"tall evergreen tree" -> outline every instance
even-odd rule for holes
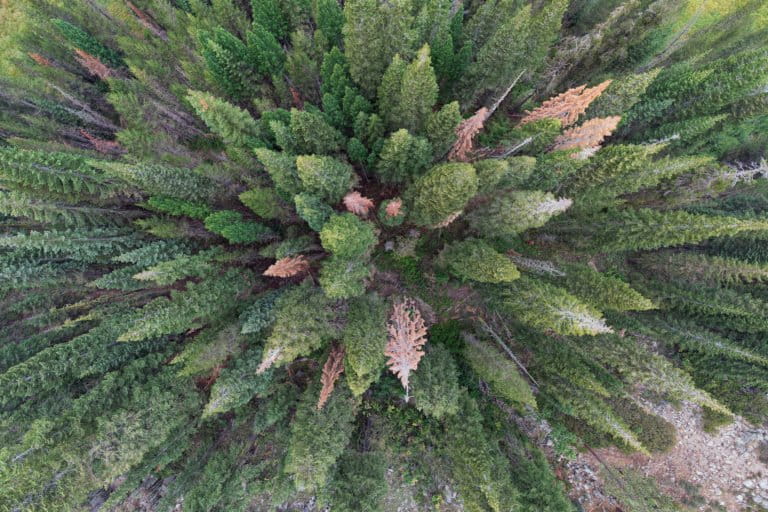
[[[768,352],[765,341],[768,188],[764,181],[768,119],[765,8],[760,1],[532,0],[135,0],[0,2],[0,386],[0,510],[133,510],[139,500],[158,510],[235,511],[325,507],[335,510],[442,507],[446,498],[463,510],[574,512],[571,505],[529,426],[549,429],[555,455],[600,444],[645,454],[668,447],[675,439],[669,425],[637,405],[662,400],[704,408],[705,422],[726,421],[735,413],[758,425],[768,418]],[[617,507],[631,509],[633,497],[617,491]]]

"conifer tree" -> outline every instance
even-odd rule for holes
[[[295,156],[260,148],[255,151],[257,157],[262,164],[269,175],[275,187],[278,194],[285,200],[292,201],[294,196],[301,191],[302,187],[298,174]]]
[[[296,158],[296,172],[303,190],[310,194],[313,194],[332,204],[339,202],[346,193],[353,185],[355,181],[355,176],[351,167],[347,164],[331,157],[311,155],[312,156],[300,156]]]
[[[628,283],[617,278],[603,274],[587,266],[570,265],[563,268],[565,275],[563,281],[565,288],[575,295],[584,299],[601,311],[642,311],[656,308],[653,302],[632,288]]]
[[[352,434],[354,417],[357,405],[348,388],[340,385],[336,393],[332,394],[324,408],[320,411],[316,406],[317,386],[312,386],[305,391],[298,406],[296,414],[291,424],[289,447],[285,463],[285,471],[293,477],[297,489],[312,491],[324,486],[336,461],[341,455]]]
[[[501,311],[516,315],[521,322],[527,325],[540,328],[545,326],[561,334],[590,335],[613,332],[598,311],[583,303],[563,289],[547,284],[542,281],[528,277],[524,277],[514,282],[506,289],[499,291],[497,306]],[[537,298],[541,301],[539,307],[535,310],[529,309],[529,303]]]
[[[257,64],[249,53],[248,45],[228,31],[218,26],[214,31],[207,33],[201,33],[200,39],[201,53],[214,82],[230,97],[237,101],[244,99],[250,94],[251,82],[257,82],[261,77],[261,72]]]
[[[503,399],[520,408],[527,406],[536,407],[536,401],[529,384],[520,374],[517,366],[511,361],[505,358],[495,349],[486,342],[480,340],[471,335],[466,335],[467,344],[465,349],[465,353],[468,362],[474,371],[494,389]]]
[[[254,149],[263,146],[261,130],[256,121],[245,111],[211,95],[198,91],[189,91],[187,98],[189,102],[198,114],[213,132],[222,137],[225,144],[230,144],[237,147]]]
[[[347,382],[354,395],[358,396],[365,392],[371,384],[378,380],[384,367],[385,359],[384,351],[387,341],[386,323],[387,319],[387,306],[384,300],[377,295],[373,294],[351,301],[348,316],[348,322],[345,327],[342,340],[346,348],[345,357],[345,373]]]
[[[301,286],[292,289],[279,297],[275,303],[275,321],[271,333],[265,342],[262,360],[257,373],[262,373],[272,366],[280,366],[293,360],[296,356],[308,353],[318,348],[331,339],[337,333],[337,327],[334,323],[338,315],[331,309],[332,303],[318,290],[305,281]],[[312,295],[307,295],[308,290]]]
[[[447,426],[443,449],[450,460],[452,473],[464,498],[464,506],[474,511],[491,510],[498,512],[516,507],[518,493],[508,475],[508,461],[500,456],[496,447],[483,428],[482,417],[479,412],[477,403],[464,392],[460,397],[460,403],[465,415],[452,417]]]
[[[324,261],[321,269],[319,282],[327,297],[334,299],[347,299],[362,296],[365,292],[367,284],[366,281],[371,275],[371,269],[368,264],[364,261],[337,256],[332,256]]]
[[[329,154],[339,150],[342,145],[342,135],[336,130],[325,122],[320,115],[309,112],[292,109],[291,116],[290,127],[294,137],[298,152],[305,154]]]
[[[532,432],[549,426],[555,456],[599,445],[644,454],[668,447],[675,438],[668,424],[638,406],[638,399],[701,406],[706,424],[739,416],[760,426],[768,417],[768,363],[766,310],[766,92],[765,9],[759,0],[731,2],[532,0],[453,1],[449,0],[133,0],[94,2],[0,2],[0,387],[0,510],[135,509],[137,499],[159,510],[234,511],[324,507],[333,510],[383,510],[409,495],[421,509],[449,497],[454,508],[475,511],[574,511]],[[631,508],[633,496],[616,491],[617,507]]]
[[[478,239],[468,239],[446,246],[441,252],[439,257],[450,273],[462,280],[471,280],[489,283],[500,283],[507,282],[517,279],[520,275],[515,266],[510,260],[494,250],[491,246]]]
[[[117,52],[109,48],[99,41],[86,31],[79,27],[62,19],[54,19],[53,23],[67,40],[76,47],[89,54],[93,55],[115,69],[124,65],[121,57]]]
[[[538,191],[514,191],[506,195],[501,195],[494,198],[487,204],[474,211],[467,217],[473,229],[484,236],[491,237],[495,235],[516,234],[531,228],[540,227],[546,224],[551,217],[555,216],[568,209],[573,202],[568,198],[557,199],[552,194]]]
[[[271,230],[266,226],[256,222],[248,221],[244,220],[240,213],[232,210],[223,210],[208,215],[204,220],[205,227],[210,231],[220,235],[233,244],[242,243],[250,243],[267,239],[271,236]]]
[[[384,510],[384,501],[387,491],[387,486],[385,478],[386,460],[380,453],[372,452],[353,452],[349,450],[342,455],[332,476],[329,488],[325,493],[325,500],[333,504],[341,512],[351,512],[361,509],[373,512],[380,512]]]
[[[307,223],[312,230],[320,232],[325,224],[330,218],[334,214],[334,210],[319,197],[305,193],[295,195],[293,199],[297,214]]]
[[[625,210],[612,213],[609,227],[605,214],[596,217],[589,223],[590,227],[583,231],[590,239],[589,244],[596,249],[603,251],[635,250],[677,246],[687,243],[694,243],[714,237],[732,235],[744,232],[765,230],[768,226],[758,219],[740,219],[732,217],[697,215],[679,211],[665,213],[649,209]],[[600,229],[600,235],[590,235],[596,233]]]
[[[459,390],[457,370],[453,358],[446,348],[441,345],[431,345],[428,349],[426,355],[420,363],[419,371],[415,373],[411,385],[413,389],[413,398],[417,408],[424,413],[438,419],[448,415],[452,415],[458,413]]]
[[[377,165],[376,170],[382,181],[386,183],[405,184],[420,176],[432,160],[432,147],[426,139],[414,136],[404,129],[400,129],[387,138],[382,147]]]
[[[251,12],[254,24],[258,24],[266,29],[278,39],[283,39],[287,36],[289,28],[288,21],[277,0],[251,0]]]
[[[436,225],[457,214],[461,213],[467,202],[477,192],[477,176],[473,167],[468,164],[453,163],[435,166],[413,184],[412,188],[413,192],[411,220],[418,225],[425,226]]]
[[[434,105],[437,100],[438,88],[434,72],[431,66],[429,45],[425,45],[417,52],[413,62],[407,65],[396,55],[386,72],[379,88],[379,106],[385,120],[392,129],[403,128],[413,133],[420,133],[423,128],[424,121],[431,112]]]
[[[410,49],[411,43],[412,2],[408,0],[399,0],[389,3],[381,3],[376,0],[354,0],[345,3],[344,10],[345,21],[343,29],[345,52],[349,62],[351,76],[369,97],[374,94],[394,54],[403,54]]]
[[[314,17],[316,21],[318,29],[329,42],[332,47],[340,47],[342,40],[342,28],[344,24],[344,17],[342,9],[338,2],[331,0],[318,0],[314,7],[315,12]]]
[[[762,282],[766,279],[768,270],[764,264],[756,264],[729,258],[693,253],[673,252],[666,251],[654,253],[647,253],[640,256],[639,263],[651,274],[669,279],[685,282],[698,282],[713,285],[731,286],[743,283],[755,283]]]

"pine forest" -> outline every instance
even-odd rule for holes
[[[136,511],[231,512],[664,512],[768,511],[768,0],[0,0],[0,512]]]

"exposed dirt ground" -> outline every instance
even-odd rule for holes
[[[751,425],[738,416],[732,424],[722,427],[714,434],[707,433],[702,429],[701,412],[697,406],[688,403],[677,409],[669,404],[657,405],[646,403],[646,407],[675,425],[678,432],[676,445],[670,452],[650,457],[638,454],[628,455],[614,449],[601,449],[584,453],[567,465],[568,478],[573,487],[573,494],[588,509],[598,506],[606,511],[612,500],[603,493],[600,471],[604,464],[617,469],[631,468],[655,480],[662,491],[675,498],[684,498],[691,493],[691,484],[697,488],[697,492],[711,504],[718,504],[729,512],[768,509],[768,466],[758,459],[758,445],[768,440],[768,430]],[[700,505],[698,510],[713,510],[707,505]]]

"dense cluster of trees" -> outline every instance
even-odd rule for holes
[[[526,415],[551,426],[557,452],[608,444],[643,453],[668,449],[675,441],[672,427],[643,408],[641,399],[698,403],[712,421],[723,422],[736,412],[757,423],[768,419],[768,190],[766,156],[768,125],[768,8],[763,0],[87,0],[0,1],[0,426],[0,510],[132,510],[148,498],[155,510],[213,511],[268,510],[314,499],[336,511],[377,511],[406,485],[414,496],[439,505],[447,488],[465,511],[575,511],[545,457],[520,431],[515,420]],[[148,477],[164,483],[147,491]]]

